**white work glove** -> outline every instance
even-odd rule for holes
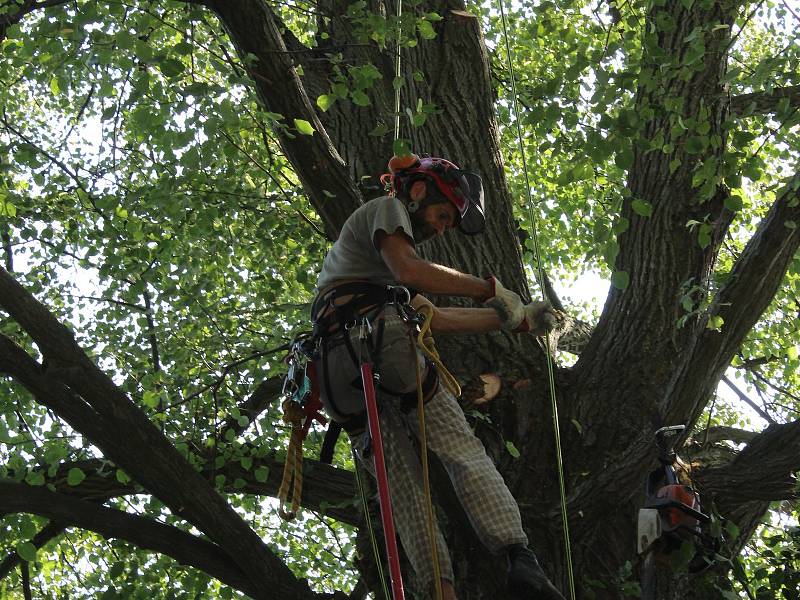
[[[552,308],[548,303],[540,301],[534,301],[524,306],[524,318],[518,328],[513,331],[519,332],[527,332],[537,336],[543,336],[554,329],[560,317],[558,311]]]
[[[519,295],[512,291],[506,289],[502,285],[493,275],[486,279],[492,284],[493,289],[493,293],[483,304],[494,309],[497,313],[501,320],[501,328],[504,330],[514,331],[522,324],[526,317],[525,308]]]

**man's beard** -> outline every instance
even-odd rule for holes
[[[431,239],[436,236],[437,232],[435,228],[424,220],[424,210],[420,209],[410,215],[413,237],[416,244],[421,244]]]

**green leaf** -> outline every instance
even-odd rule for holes
[[[632,201],[631,206],[635,213],[641,216],[647,217],[651,216],[652,212],[652,205],[644,200],[637,199]]]
[[[615,162],[616,166],[623,170],[629,170],[633,163],[634,155],[633,151],[630,147],[626,147],[616,153]]]
[[[77,486],[84,480],[86,476],[84,472],[80,468],[74,467],[68,471],[67,478],[67,482],[69,486]]]
[[[426,20],[422,20],[418,25],[418,29],[422,38],[427,40],[434,39],[437,35],[435,31],[431,22]]]
[[[253,459],[249,456],[245,456],[240,459],[240,463],[242,468],[247,471],[249,471],[252,467],[253,463]]]
[[[170,78],[180,76],[185,70],[185,66],[180,60],[169,58],[158,63],[158,67],[165,76]]]
[[[24,538],[29,540],[35,536],[38,530],[37,524],[30,518],[25,518],[20,525],[20,535]]]
[[[698,154],[704,151],[708,144],[708,138],[705,136],[693,136],[689,137],[686,143],[686,152],[690,154]]]
[[[706,324],[706,329],[717,331],[721,331],[724,321],[722,317],[718,315],[711,315],[708,320]]]
[[[372,130],[367,134],[374,137],[381,137],[386,134],[390,130],[386,124],[380,123]]]
[[[368,106],[372,103],[369,97],[363,90],[354,90],[351,95],[351,101],[358,106]]]
[[[34,562],[36,559],[37,547],[32,543],[27,541],[17,544],[16,549],[17,554],[24,560],[28,562]]]
[[[150,391],[145,391],[142,396],[142,401],[145,406],[152,409],[156,408],[159,404],[160,399],[160,395],[156,392]]]
[[[405,156],[410,154],[410,144],[409,140],[403,138],[399,138],[393,141],[393,154],[396,156]]]
[[[256,480],[261,483],[265,483],[267,481],[269,474],[269,468],[265,466],[260,466],[255,470],[253,474]]]
[[[49,88],[51,93],[55,96],[59,95],[61,90],[60,89],[59,83],[57,77],[52,77],[49,83]]]
[[[115,475],[118,482],[124,485],[130,482],[131,480],[130,476],[126,472],[121,469],[116,469]]]
[[[299,119],[294,119],[294,123],[295,127],[300,134],[305,135],[313,135],[315,132],[315,130],[311,123],[305,120]]]
[[[712,230],[711,226],[703,222],[698,229],[698,243],[701,248],[705,249],[710,245],[711,241],[711,234]]]
[[[505,445],[507,450],[512,457],[514,458],[518,458],[520,457],[520,453],[519,451],[514,444],[510,441],[506,441]]]
[[[15,205],[1,197],[0,198],[0,215],[10,217],[16,217],[17,211]]]
[[[124,571],[125,566],[124,562],[120,561],[115,561],[112,565],[109,570],[109,575],[112,579],[120,576]]]
[[[737,195],[733,194],[725,199],[724,204],[725,208],[733,212],[737,212],[743,209],[743,201],[741,197]]]
[[[620,290],[626,290],[630,283],[630,274],[626,271],[617,271],[612,274],[611,281],[612,285],[616,288]]]
[[[336,99],[336,96],[327,95],[323,94],[318,97],[316,101],[317,106],[324,112],[328,110],[332,106]]]
[[[40,486],[45,484],[45,477],[43,472],[39,471],[29,471],[25,479],[26,483],[33,486]]]

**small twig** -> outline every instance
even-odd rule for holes
[[[6,229],[2,233],[2,239],[5,256],[6,270],[10,273],[14,273],[13,255],[11,239],[10,235]]]
[[[24,597],[25,600],[32,600],[32,595],[30,585],[30,580],[29,565],[27,561],[23,560],[20,564],[21,577]]]
[[[800,16],[797,15],[792,8],[786,1],[787,0],[782,0],[783,5],[794,18],[796,20],[800,23]]]
[[[67,294],[71,298],[96,301],[99,302],[105,302],[122,306],[141,312],[146,312],[146,308],[130,302],[108,298],[91,296]]]
[[[771,424],[776,424],[776,421],[764,410],[760,407],[742,392],[727,376],[723,376],[722,379],[726,384],[731,389],[736,393],[738,397],[752,408],[764,419]]]

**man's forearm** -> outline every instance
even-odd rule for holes
[[[482,333],[501,329],[501,321],[497,313],[492,308],[470,308],[447,307],[435,309],[431,323],[431,329],[435,334],[458,333],[466,334],[473,333]]]
[[[487,300],[493,293],[493,285],[488,281],[472,275],[460,272],[454,269],[419,258],[402,274],[401,280],[403,284],[422,292],[440,295],[450,295],[468,297],[481,301]]]

